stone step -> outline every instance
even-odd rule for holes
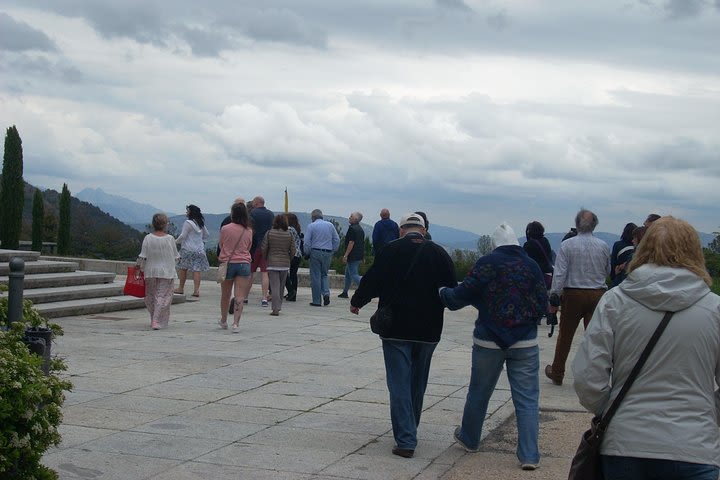
[[[75,272],[79,266],[76,262],[51,261],[43,260],[38,260],[36,261],[26,262],[24,270],[26,275],[41,273]],[[0,262],[0,275],[5,276],[10,275],[9,262]]]
[[[0,262],[9,262],[13,258],[22,258],[26,263],[29,262],[37,261],[41,252],[16,250],[0,249]]]
[[[24,278],[24,290],[39,288],[57,287],[75,285],[98,284],[110,283],[114,281],[116,275],[112,273],[85,271],[78,271],[74,272],[43,273],[28,275]],[[8,284],[8,276],[0,276],[0,283]]]
[[[101,313],[123,310],[145,308],[144,299],[130,296],[121,295],[98,298],[71,300],[40,304],[35,307],[42,316],[46,318],[53,318]],[[179,303],[183,303],[187,300],[184,295],[173,294],[173,304]]]
[[[111,282],[113,283],[77,285],[42,288],[26,289],[23,293],[24,298],[32,301],[35,305],[66,300],[73,300],[102,297],[118,296],[123,294],[124,283],[118,282]],[[0,292],[0,298],[6,297],[8,292]]]

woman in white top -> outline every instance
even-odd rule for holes
[[[645,346],[666,312],[675,312],[609,425],[601,446],[602,467],[605,480],[632,479],[682,480],[687,479],[717,479],[720,462],[720,433],[716,409],[715,391],[720,381],[720,297],[709,290],[712,280],[707,272],[698,234],[689,223],[669,216],[655,221],[637,246],[625,280],[603,295],[597,306],[573,363],[574,386],[581,404],[597,416],[605,412],[624,384]]]
[[[179,286],[175,293],[183,294],[188,270],[192,271],[194,287],[192,296],[199,297],[199,292],[201,273],[210,269],[206,254],[204,240],[210,235],[205,225],[204,218],[199,207],[191,204],[186,207],[187,220],[183,223],[182,230],[176,241],[181,245],[180,252],[180,259],[177,265],[179,271]]]
[[[169,321],[170,306],[172,302],[174,281],[177,276],[175,268],[175,263],[179,257],[174,238],[165,232],[168,222],[168,218],[165,214],[157,213],[152,217],[152,225],[155,231],[145,236],[137,262],[139,267],[144,271],[146,287],[145,304],[150,314],[152,330],[156,330],[166,327]]]

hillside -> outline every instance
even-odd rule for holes
[[[151,205],[136,202],[121,196],[108,194],[99,188],[86,188],[74,195],[80,200],[92,204],[128,225],[139,224],[147,224],[155,213],[162,211]],[[167,212],[168,216],[174,216],[174,213]]]
[[[131,260],[135,259],[140,250],[143,236],[139,231],[129,226],[93,205],[71,196],[71,204],[70,255],[94,258]],[[59,201],[60,193],[54,190],[46,190],[42,192],[45,203],[46,231],[44,241],[56,241]],[[31,240],[32,210],[32,202],[36,188],[26,182],[23,215],[23,227],[21,240]]]

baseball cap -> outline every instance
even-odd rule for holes
[[[400,227],[412,226],[416,226],[420,227],[425,228],[425,223],[423,219],[420,215],[413,213],[407,213],[401,217],[399,224]]]

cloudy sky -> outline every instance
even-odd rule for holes
[[[641,222],[649,212],[681,216],[706,233],[719,230],[720,174],[720,0],[263,0],[4,0],[0,6],[0,118],[3,128],[16,124],[23,140],[26,181],[59,191],[65,181],[73,193],[91,186],[178,213],[190,202],[210,213],[224,213],[235,196],[265,195],[269,209],[281,210],[285,186],[289,190],[291,211],[318,208],[339,216],[360,209],[371,224],[384,206],[396,217],[409,210],[426,210],[432,222],[485,234],[506,219],[521,233],[529,220],[540,220],[548,231],[567,231],[579,206],[593,209],[600,218],[599,230],[619,233],[626,221]]]

